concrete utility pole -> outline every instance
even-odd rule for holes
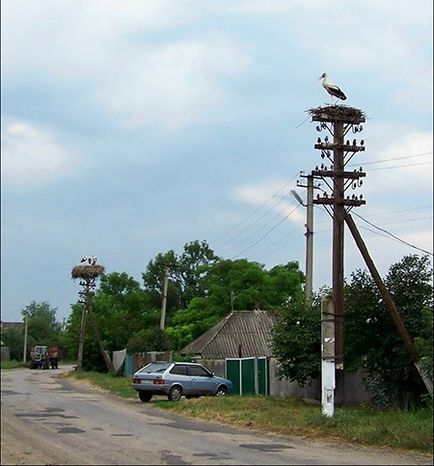
[[[305,235],[306,237],[306,249],[305,272],[306,281],[305,284],[305,303],[307,307],[310,304],[312,299],[313,285],[313,191],[314,187],[312,175],[299,175],[302,177],[307,179],[307,185],[303,185],[297,182],[297,186],[307,188],[307,202],[305,205],[299,195],[294,190],[290,191],[302,206],[307,207],[306,218],[306,225],[305,223],[306,231]]]
[[[26,364],[27,348],[27,342],[28,324],[28,312],[26,308],[24,315],[25,330],[24,333],[24,339],[23,358],[23,364]]]
[[[162,304],[160,320],[160,330],[164,330],[165,326],[166,309],[167,301],[168,280],[169,276],[169,267],[165,265],[164,272],[163,289]]]
[[[334,413],[334,392],[336,384],[335,380],[335,323],[333,303],[332,299],[323,299],[321,302],[321,382],[322,388],[321,392],[322,410],[322,414],[328,417],[332,417]]]
[[[318,138],[315,148],[321,151],[321,157],[331,162],[330,168],[323,164],[311,172],[312,177],[322,179],[332,191],[331,195],[326,194],[313,200],[313,204],[323,204],[333,219],[332,285],[333,291],[333,301],[335,320],[335,360],[337,369],[343,369],[344,341],[344,213],[355,207],[366,203],[361,196],[345,197],[345,192],[350,186],[354,189],[362,184],[361,178],[365,176],[362,170],[350,172],[345,170],[345,166],[355,153],[365,150],[363,139],[358,145],[356,140],[344,142],[345,135],[351,130],[354,134],[363,130],[361,123],[365,121],[365,117],[361,111],[352,107],[336,106],[327,106],[309,110],[313,120],[320,123],[316,128],[319,132],[326,130],[333,138],[333,142],[329,142],[328,135],[324,139]]]

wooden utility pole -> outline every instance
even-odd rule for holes
[[[169,278],[169,267],[165,265],[164,272],[163,289],[162,304],[160,320],[160,330],[164,330],[165,326],[166,309],[167,301],[168,280]]]
[[[87,310],[83,302],[81,305],[81,322],[80,324],[79,343],[77,361],[77,366],[76,370],[78,371],[82,371],[84,346],[85,330],[86,318]]]
[[[332,283],[333,293],[333,302],[335,318],[335,360],[337,369],[343,369],[344,341],[344,216],[346,211],[366,203],[361,197],[354,196],[345,198],[345,190],[351,186],[355,188],[362,183],[360,179],[366,175],[361,170],[350,172],[345,170],[345,166],[355,153],[366,149],[362,140],[359,145],[354,138],[351,145],[349,140],[344,141],[345,135],[351,130],[356,133],[362,130],[361,123],[365,121],[363,113],[359,110],[354,108],[341,106],[328,106],[309,110],[313,120],[320,123],[317,127],[317,131],[328,131],[333,138],[331,143],[326,135],[323,141],[320,137],[314,147],[321,151],[321,157],[331,162],[330,168],[323,164],[312,171],[311,177],[323,179],[332,191],[330,197],[326,192],[322,198],[318,197],[312,203],[324,205],[332,217],[333,221]]]
[[[109,357],[104,349],[98,328],[96,319],[92,311],[92,301],[94,294],[94,290],[96,286],[96,281],[100,274],[104,272],[104,267],[96,263],[96,257],[86,257],[82,259],[83,265],[74,266],[71,275],[73,279],[80,278],[80,285],[84,288],[79,292],[80,298],[79,303],[81,304],[82,308],[79,342],[77,367],[77,371],[81,371],[82,369],[84,347],[85,331],[85,327],[87,315],[91,316],[91,321],[93,326],[96,338],[103,358],[109,372],[113,372],[113,366]]]

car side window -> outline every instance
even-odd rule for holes
[[[171,374],[182,375],[187,375],[186,365],[175,365],[170,372]]]
[[[210,373],[204,368],[200,366],[188,366],[188,372],[190,376],[209,377],[210,375]]]

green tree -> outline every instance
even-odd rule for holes
[[[1,336],[1,340],[3,344],[9,348],[10,358],[11,360],[22,361],[23,359],[24,336],[23,331],[15,328],[10,328],[2,331]]]
[[[407,407],[418,404],[425,389],[404,346],[403,342],[394,325],[373,279],[366,271],[358,270],[351,274],[351,282],[345,285],[345,300],[344,363],[346,370],[366,369],[368,373],[366,383],[373,396],[373,402],[380,409],[394,406]],[[331,291],[324,288],[315,297],[311,307],[305,308],[302,298],[292,301],[280,310],[281,318],[274,331],[273,342],[273,350],[279,362],[279,374],[302,385],[320,374],[320,306],[321,296],[329,295]],[[427,256],[409,255],[390,267],[389,271],[384,281],[400,312],[401,318],[419,350],[426,367],[432,368],[432,273]]]
[[[178,267],[181,284],[182,294],[180,305],[181,308],[185,308],[193,298],[204,296],[205,291],[202,285],[201,279],[206,273],[207,268],[215,263],[218,258],[205,240],[201,242],[197,240],[184,245],[184,250],[179,259],[179,267]]]
[[[329,289],[322,289],[318,294],[314,294],[311,304],[306,307],[303,294],[298,292],[280,308],[278,321],[273,330],[273,354],[278,362],[278,369],[277,373],[280,378],[286,378],[297,383],[302,386],[319,376],[321,368],[320,345],[321,328],[320,317],[320,305],[322,297],[329,294]]]
[[[51,307],[49,303],[45,301],[40,303],[33,301],[22,311],[23,318],[27,313],[28,319],[28,329],[27,344],[28,348],[37,345],[42,345],[46,346],[58,344],[60,343],[62,328],[62,324],[56,320],[56,315],[57,309]]]
[[[375,404],[379,407],[399,406],[405,408],[419,403],[421,394],[425,391],[413,364],[395,327],[379,293],[371,277],[365,272],[359,270],[352,274],[351,284],[346,289],[346,316],[345,337],[346,361],[351,369],[363,367],[368,370],[367,384],[373,394]],[[421,357],[432,358],[432,295],[432,271],[428,256],[409,255],[391,266],[384,281],[395,302],[401,317],[410,335],[422,352]]]
[[[149,262],[145,272],[142,274],[145,290],[152,296],[152,303],[155,308],[161,307],[162,294],[163,290],[163,283],[166,267],[168,268],[169,274],[166,308],[166,312],[168,320],[179,309],[184,309],[194,297],[203,296],[204,291],[201,285],[201,279],[206,270],[206,266],[213,264],[218,259],[206,241],[200,241],[196,240],[184,245],[183,254],[177,255],[172,249],[165,253],[159,253],[154,260]]]
[[[104,349],[110,352],[126,348],[130,339],[144,330],[155,326],[159,320],[159,310],[153,309],[151,304],[152,296],[141,288],[139,283],[127,274],[115,272],[107,275],[101,275],[99,287],[92,301],[92,311],[95,317]],[[105,371],[106,367],[95,338],[95,331],[90,318],[87,317],[83,359],[83,369],[88,369]],[[76,357],[78,349],[82,310],[82,305],[76,304],[72,306],[72,311],[67,323],[64,339],[70,353]]]
[[[199,336],[227,315],[231,310],[232,303],[234,309],[245,310],[258,308],[265,309],[275,309],[297,294],[302,292],[303,274],[299,271],[297,262],[291,262],[284,266],[277,266],[268,272],[263,265],[243,259],[234,261],[221,259],[202,266],[200,269],[201,273],[197,286],[201,290],[200,294],[191,300],[186,309],[180,310],[174,315],[166,332],[167,336],[173,345],[174,349],[178,350]]]
[[[150,298],[150,304],[153,308],[157,309],[161,308],[165,270],[167,266],[170,278],[168,284],[166,310],[168,316],[180,306],[181,286],[181,281],[179,275],[179,260],[177,255],[172,249],[165,253],[158,253],[154,260],[149,261],[145,271],[142,275],[145,290]]]

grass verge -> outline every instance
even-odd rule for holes
[[[336,408],[334,418],[327,418],[321,415],[321,407],[305,405],[302,401],[283,397],[243,396],[229,396],[227,397],[204,397],[188,400],[184,398],[179,402],[170,402],[160,398],[150,402],[153,406],[189,417],[218,422],[244,428],[287,435],[299,435],[312,438],[333,439],[340,439],[366,445],[406,449],[426,453],[433,453],[433,432],[432,409],[428,408],[408,412],[400,411],[378,412],[365,407],[348,407]],[[112,375],[92,372],[69,372],[68,376],[87,381],[122,397],[137,399],[137,393],[130,387],[131,379]]]
[[[11,360],[9,361],[1,361],[1,370],[8,369],[25,368],[26,366],[26,364],[25,366],[21,360],[21,362],[19,361]]]

